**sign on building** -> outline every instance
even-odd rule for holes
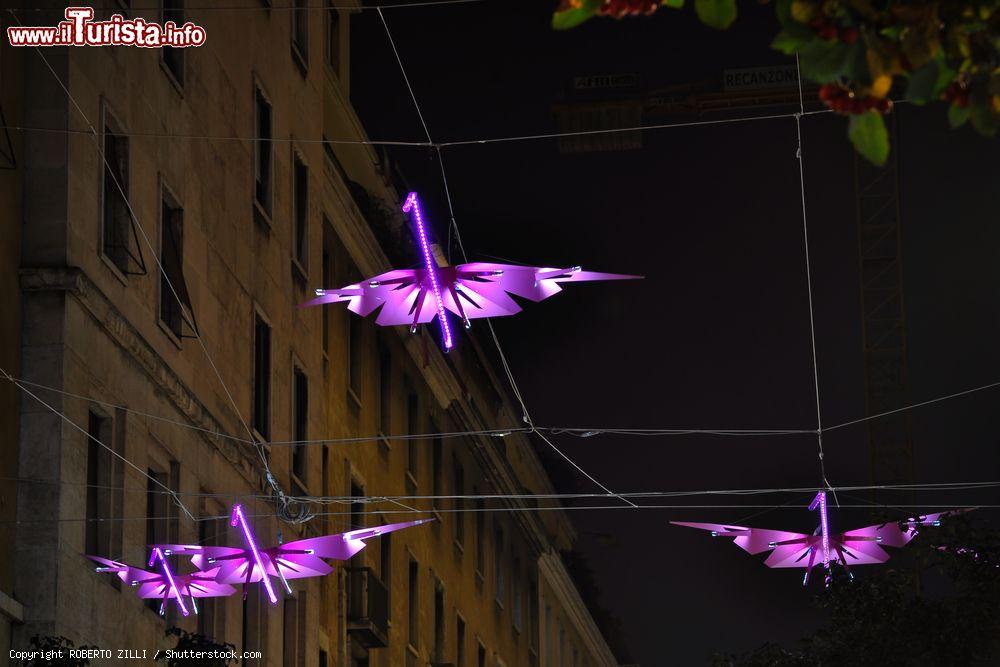
[[[763,67],[723,70],[723,87],[725,91],[741,91],[776,88],[790,88],[798,85],[798,73],[795,65],[785,65],[781,66]]]

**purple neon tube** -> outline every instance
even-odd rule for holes
[[[262,575],[262,579],[271,604],[276,605],[278,601],[277,596],[273,588],[253,536],[250,530],[243,513],[241,505],[237,504],[233,507],[231,519],[231,525],[235,527],[238,522],[243,531],[245,539],[252,553],[256,565],[260,570]]]
[[[443,343],[446,350],[450,350],[453,346],[453,339],[442,298],[436,263],[431,253],[423,220],[422,213],[416,192],[410,192],[407,197],[402,208],[403,213],[413,212],[413,218],[416,224],[419,243],[431,283],[434,295],[443,337]]]
[[[829,568],[830,560],[830,551],[829,534],[828,517],[826,497],[825,491],[819,491],[809,507],[810,511],[819,508],[820,520],[821,540],[823,556],[823,563],[825,568]]]
[[[183,615],[188,617],[189,613],[174,579],[166,558],[159,547],[154,547],[151,554],[148,565],[152,567],[158,558],[170,588]]]

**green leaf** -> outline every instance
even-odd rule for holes
[[[782,27],[787,28],[792,25],[797,24],[798,23],[791,18],[791,4],[792,0],[778,0],[775,4],[776,15]]]
[[[872,82],[872,78],[867,57],[867,50],[860,40],[853,45],[849,45],[841,75],[854,83],[869,86]]]
[[[955,72],[949,68],[943,58],[940,51],[936,58],[911,74],[906,93],[906,100],[921,105],[938,98],[955,77]]]
[[[711,27],[718,29],[726,29],[734,22],[737,16],[737,9],[735,0],[695,0],[695,9],[698,16],[703,23]]]
[[[990,104],[986,101],[974,101],[966,108],[969,112],[969,121],[973,128],[982,135],[988,137],[992,137],[996,135],[1000,120],[993,111]]]
[[[875,110],[870,110],[865,113],[851,116],[848,132],[849,137],[856,150],[869,161],[879,166],[884,165],[889,153],[889,139],[883,116]]]
[[[579,25],[595,15],[602,5],[602,0],[584,0],[581,6],[560,11],[553,13],[552,26],[554,30],[565,30],[573,28]]]
[[[677,9],[683,8],[686,0],[662,0],[661,5],[672,8]]]
[[[815,33],[803,24],[792,23],[787,26],[776,36],[771,45],[773,49],[781,51],[787,55],[791,55],[799,51],[807,44],[815,38]]]
[[[826,83],[836,80],[844,74],[848,64],[848,59],[851,54],[851,46],[837,41],[815,38],[799,50],[800,60],[800,66],[804,77],[820,83]]]
[[[954,103],[950,105],[948,112],[948,118],[950,126],[954,129],[959,127],[965,123],[969,119],[970,111],[969,106],[961,107]]]
[[[894,41],[898,41],[905,26],[902,24],[893,24],[895,25],[888,26],[879,30],[879,34]]]

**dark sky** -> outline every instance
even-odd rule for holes
[[[646,132],[641,151],[561,156],[553,140],[449,148],[444,153],[458,223],[471,256],[646,275],[642,282],[575,285],[556,297],[495,323],[535,422],[545,426],[626,427],[813,428],[815,412],[794,121],[776,120]],[[549,30],[550,3],[490,3],[385,12],[435,141],[554,132],[552,108],[573,75],[636,72],[653,86],[720,78],[722,69],[787,63],[767,46],[775,31],[768,8],[744,4],[737,29],[722,34],[700,26],[691,14],[663,10],[648,19],[595,21],[567,34]],[[945,127],[944,110],[899,106],[904,274],[913,402],[1000,380],[1000,221],[996,212],[997,142]],[[731,544],[666,524],[671,519],[737,522],[756,510],[740,509],[579,511],[572,514],[608,606],[623,619],[633,657],[644,665],[703,663],[713,651],[736,651],[799,637],[820,621],[796,571],[769,570]],[[830,425],[865,415],[852,159],[842,118],[822,114],[802,120],[823,422]],[[811,486],[820,483],[814,436],[736,438],[702,437],[556,437],[556,443],[613,490],[632,491]],[[914,412],[915,471],[920,482],[999,479],[997,392],[985,392]],[[422,130],[376,12],[364,12],[353,19],[352,96],[372,139],[424,140]],[[827,473],[832,484],[866,484],[870,475],[866,428],[861,425],[826,435]],[[424,148],[395,153],[442,232],[448,219],[437,165]],[[747,501],[794,505],[749,520],[751,525],[811,531],[816,520],[803,507],[808,497],[768,496]],[[916,502],[996,503],[995,494],[920,494]],[[596,490],[564,470],[555,470],[565,490]],[[864,525],[868,512],[844,509],[832,522]]]

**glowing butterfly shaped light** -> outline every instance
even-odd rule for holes
[[[235,590],[231,585],[216,583],[217,569],[199,571],[188,574],[174,574],[167,563],[163,550],[155,548],[149,562],[150,568],[159,559],[162,572],[158,573],[130,566],[124,563],[96,556],[86,556],[98,564],[96,571],[100,573],[114,573],[126,584],[137,588],[138,597],[145,599],[161,599],[160,615],[164,614],[167,601],[173,597],[184,616],[190,615],[183,598],[187,597],[194,612],[198,613],[195,598],[224,597],[234,594]]]
[[[812,568],[819,562],[826,570],[825,582],[829,585],[831,564],[838,564],[852,577],[849,566],[884,563],[891,557],[882,547],[903,547],[916,536],[920,525],[939,525],[941,518],[958,512],[943,512],[911,518],[901,522],[890,522],[837,533],[830,533],[826,494],[821,490],[809,506],[810,511],[818,510],[820,523],[812,535],[786,531],[754,528],[736,525],[672,521],[671,524],[710,531],[713,537],[730,537],[741,548],[751,554],[771,551],[764,564],[772,568],[806,568],[802,585],[807,585]]]
[[[234,505],[231,523],[241,528],[246,548],[191,545],[158,545],[165,553],[190,556],[192,564],[201,570],[215,572],[215,581],[224,584],[242,584],[244,596],[250,583],[262,582],[272,605],[279,601],[269,578],[276,577],[290,595],[291,589],[287,580],[326,575],[334,569],[323,559],[347,560],[366,547],[364,540],[395,531],[429,522],[434,519],[424,519],[293,541],[267,548],[260,548],[247,522],[241,505]]]
[[[640,276],[583,271],[579,266],[568,268],[533,267],[510,264],[477,262],[450,266],[434,255],[417,193],[411,191],[404,202],[403,211],[411,214],[424,268],[393,270],[338,289],[316,289],[316,298],[300,305],[304,307],[347,301],[349,310],[361,316],[367,316],[379,309],[376,324],[383,326],[410,325],[410,332],[415,332],[417,325],[429,323],[436,317],[441,327],[443,346],[446,352],[454,346],[454,338],[448,318],[449,311],[461,319],[468,329],[472,319],[513,315],[522,310],[511,295],[538,302],[560,292],[562,283],[609,280],[636,279]]]

